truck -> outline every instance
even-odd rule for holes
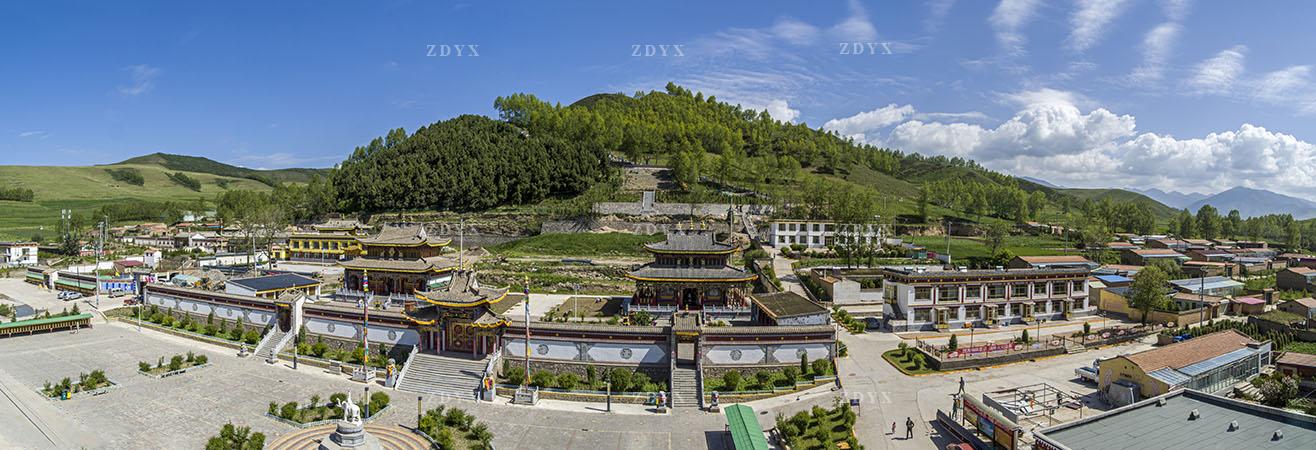
[[[1085,366],[1074,369],[1074,373],[1078,378],[1089,381],[1093,383],[1098,383],[1098,370],[1100,359],[1092,361],[1094,362],[1089,366]]]

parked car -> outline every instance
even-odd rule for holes
[[[120,289],[116,288],[109,291],[109,298],[115,298],[126,295],[130,294],[129,290],[124,289]]]
[[[58,294],[57,298],[64,301],[75,300],[82,297],[82,294],[77,292],[71,291],[62,291]]]

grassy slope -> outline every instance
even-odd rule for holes
[[[160,201],[194,201],[199,198],[211,199],[224,190],[215,183],[220,179],[229,179],[229,189],[269,190],[268,186],[253,180],[218,176],[205,173],[186,173],[201,182],[202,188],[199,193],[168,180],[168,174],[175,171],[155,165],[116,165],[81,167],[53,166],[0,166],[0,179],[5,184],[32,188],[36,196],[33,203],[0,201],[0,239],[26,239],[39,232],[49,240],[57,231],[61,209],[69,209],[87,215],[101,205],[129,199]],[[139,170],[145,181],[142,187],[115,181],[104,169],[132,167]]]
[[[579,234],[543,234],[488,247],[495,254],[509,256],[542,255],[582,257],[602,257],[611,256],[642,257],[648,254],[642,248],[643,244],[657,242],[665,239],[660,235],[636,235],[625,233],[583,233]]]
[[[266,170],[259,170],[229,165],[201,157],[160,153],[155,153],[128,159],[115,165],[150,165],[163,167],[171,170],[201,173],[207,173],[219,176],[238,178],[245,178],[253,176],[262,176],[274,181],[300,183],[308,182],[315,175],[322,175],[326,173],[327,169],[313,169],[297,168]]]
[[[1099,201],[1108,198],[1113,201],[1124,202],[1135,202],[1149,205],[1157,218],[1163,220],[1171,217],[1178,212],[1178,211],[1155,200],[1142,194],[1120,189],[1081,189],[1073,188],[1071,189],[1059,189],[1059,191],[1071,194],[1080,198],[1091,199],[1095,201]]]

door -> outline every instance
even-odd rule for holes
[[[474,349],[474,329],[469,322],[461,321],[449,321],[446,333],[446,342],[445,348],[447,351],[470,352]]]

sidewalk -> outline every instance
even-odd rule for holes
[[[615,402],[612,405],[612,411],[608,413],[606,403],[569,401],[561,400],[541,399],[535,406],[518,405],[512,404],[512,398],[496,396],[492,403],[497,405],[533,409],[542,409],[580,413],[611,414],[663,416],[672,414],[672,408],[665,415],[654,412],[652,406],[636,404],[619,403]]]

